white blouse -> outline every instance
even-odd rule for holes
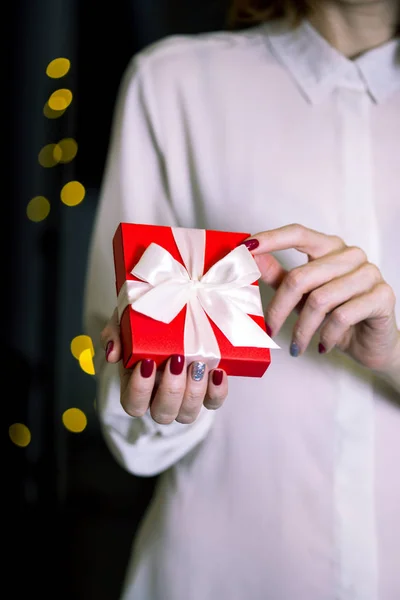
[[[395,390],[338,350],[319,356],[315,338],[303,356],[292,358],[288,351],[296,315],[291,316],[277,337],[270,367],[262,379],[230,378],[229,396],[220,411],[203,410],[194,424],[157,425],[150,417],[130,418],[120,406],[117,367],[104,362],[104,352],[98,344],[99,334],[116,305],[111,237],[120,221],[254,233],[296,222],[362,247],[400,298],[400,45],[397,39],[352,61],[339,54],[306,22],[293,32],[280,23],[268,24],[245,31],[170,37],[155,44],[135,56],[122,82],[99,209],[96,217],[89,260],[85,307],[86,329],[96,345],[97,407],[105,438],[118,463],[140,477],[160,474],[156,492],[136,539],[124,587],[123,600],[400,600],[400,390]],[[304,263],[307,258],[294,250],[275,253],[287,270]],[[264,285],[262,291],[265,308],[273,292]],[[400,301],[395,309],[400,322]]]

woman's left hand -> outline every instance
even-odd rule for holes
[[[320,340],[319,349],[320,353],[328,352],[335,346],[366,367],[384,373],[400,368],[400,332],[397,326],[394,310],[396,299],[393,289],[386,282],[377,266],[369,262],[365,252],[360,248],[346,245],[340,237],[324,234],[298,224],[293,224],[259,233],[244,242],[253,255],[261,272],[261,280],[277,290],[266,311],[265,318],[272,336],[276,336],[293,309],[300,313],[293,331],[291,354],[296,357],[305,351],[315,333],[319,331]],[[287,272],[270,252],[293,248],[307,255],[308,263]]]

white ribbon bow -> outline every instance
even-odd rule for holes
[[[139,281],[126,281],[119,292],[118,299],[118,314],[120,319],[125,308],[129,305],[136,311],[162,322],[169,323],[187,306],[184,333],[184,353],[189,362],[197,360],[205,361],[211,369],[217,367],[221,358],[218,342],[210,323],[209,318],[216,324],[233,346],[265,348],[280,348],[249,315],[264,316],[258,286],[252,284],[259,279],[260,273],[254,260],[247,248],[243,244],[237,247],[203,274],[206,238],[205,230],[195,229],[172,228],[172,233],[185,266],[176,261],[167,250],[154,243],[150,244],[131,272]]]

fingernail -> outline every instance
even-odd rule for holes
[[[141,361],[140,372],[140,373],[143,378],[147,378],[151,377],[152,374],[154,369],[154,360],[150,359],[145,359]]]
[[[182,373],[184,366],[185,361],[184,356],[180,355],[174,355],[171,357],[170,364],[170,370],[171,374],[175,375],[179,375]]]
[[[265,324],[267,335],[271,337],[272,335],[272,331],[270,327],[266,321]]]
[[[106,349],[106,354],[105,352],[106,358],[107,362],[110,354],[113,349],[114,345],[114,343],[111,339],[107,344]]]
[[[259,245],[259,241],[256,239],[251,239],[243,242],[242,241],[242,245],[244,245],[248,248],[247,249],[251,251],[256,249]]]
[[[325,346],[321,343],[319,343],[318,346],[318,351],[320,354],[324,354],[326,351],[326,350]]]
[[[201,381],[204,377],[206,366],[206,364],[202,362],[198,361],[197,361],[192,364],[191,371],[191,375],[193,380],[196,381]]]
[[[222,384],[223,378],[223,371],[221,370],[214,370],[213,373],[212,377],[212,381],[215,386],[218,386]]]
[[[297,343],[296,342],[292,342],[290,348],[290,355],[293,357],[298,357],[300,352],[300,349]]]

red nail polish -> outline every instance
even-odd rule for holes
[[[110,354],[113,349],[114,345],[114,342],[110,340],[107,344],[106,349],[106,359],[108,362],[109,356]]]
[[[212,376],[212,381],[215,386],[218,386],[222,384],[223,378],[223,371],[221,370],[214,370]]]
[[[184,367],[185,361],[184,356],[180,355],[174,355],[171,357],[170,364],[170,370],[171,374],[176,375],[180,375],[182,372]]]
[[[265,323],[266,331],[268,336],[271,337],[272,337],[272,331],[270,327],[266,321]]]
[[[318,351],[321,355],[322,354],[326,352],[326,350],[325,346],[321,343],[319,343],[318,346]]]
[[[256,239],[251,239],[243,242],[241,243],[244,245],[248,248],[249,251],[255,250],[259,245],[259,241]]]
[[[141,361],[140,372],[140,373],[143,378],[147,378],[151,377],[152,374],[154,369],[154,360],[150,359],[145,359]]]

